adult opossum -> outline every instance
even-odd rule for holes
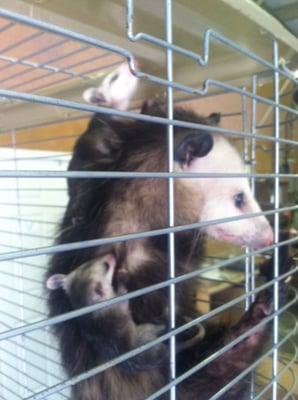
[[[157,229],[167,227],[167,181],[162,179],[90,179],[69,179],[69,202],[61,225],[57,243],[65,243]],[[87,130],[77,141],[69,169],[91,171],[102,170],[111,171],[150,172],[167,170],[167,150],[166,127],[155,123],[121,120],[96,114],[92,119]],[[54,255],[47,276],[59,273],[68,274],[87,261],[112,253],[117,260],[116,275],[127,274],[127,291],[132,291],[167,279],[167,264],[168,242],[165,236],[133,240]],[[175,224],[180,225],[261,211],[251,192],[246,178],[208,178],[199,179],[175,179]],[[262,216],[243,220],[210,225],[203,229],[177,233],[175,238],[176,274],[180,275],[198,268],[203,249],[204,235],[208,235],[225,241],[258,248],[272,243],[272,231],[266,219]],[[209,172],[242,173],[244,168],[238,153],[224,137],[202,129],[175,128],[175,172]],[[86,337],[78,321],[72,320],[56,326],[55,329],[60,342],[63,364],[69,375],[74,375],[97,364]],[[167,321],[167,290],[163,289],[130,301],[130,309],[135,323],[140,324],[146,323],[163,324]],[[176,285],[176,317],[178,325],[196,316],[195,297],[198,281],[193,279]],[[239,371],[246,367],[262,343],[262,333],[257,340],[251,339],[245,349],[245,355],[235,350],[231,352],[225,375],[220,373],[221,384],[230,377],[232,371]],[[206,339],[192,351],[181,353],[180,367],[182,371],[199,360],[204,353],[205,357],[217,348],[225,335],[214,334],[210,342],[207,330]],[[50,291],[48,304],[51,316],[72,310],[72,305],[64,290]],[[174,115],[174,119],[208,125],[219,123],[219,114],[203,117],[192,112],[177,108]],[[141,113],[165,117],[164,109],[154,102],[150,101],[144,104]],[[253,310],[235,330],[235,334],[268,314],[257,312],[258,318],[254,318]],[[204,371],[194,379],[201,384],[211,374]],[[204,391],[196,389],[197,399],[206,399]],[[82,400],[98,400],[99,394],[93,397],[81,397]],[[241,362],[234,358],[233,354],[240,354]],[[184,386],[181,399],[188,395]],[[101,388],[108,400],[113,399]],[[187,384],[197,386],[192,380]]]

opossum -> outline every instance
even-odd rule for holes
[[[123,63],[116,69],[106,76],[99,87],[92,87],[85,90],[83,94],[83,97],[86,102],[93,104],[101,105],[122,110],[127,110],[132,97],[136,91],[139,81],[131,72],[127,63]],[[135,60],[135,65],[139,65],[138,64]]]
[[[167,183],[165,179],[91,179],[70,179],[68,183],[69,193],[69,202],[61,225],[57,243],[65,243],[159,229],[167,226]],[[167,150],[166,127],[152,122],[127,121],[96,114],[92,119],[87,130],[76,142],[69,170],[102,171],[158,172],[167,171]],[[109,254],[114,254],[117,261],[116,275],[126,270],[128,292],[167,280],[167,263],[168,245],[167,236],[159,236],[120,242],[101,246],[55,254],[51,261],[48,276],[58,273],[67,274],[89,260]],[[207,178],[175,178],[175,225],[189,224],[261,211],[251,192],[246,178]],[[208,235],[224,241],[257,248],[271,244],[273,237],[271,228],[264,216],[224,223],[213,224],[204,228],[177,233],[175,237],[176,275],[192,271],[199,267],[200,259],[204,254],[204,237]],[[245,168],[235,148],[222,136],[203,129],[175,128],[175,172],[210,172],[243,173]],[[56,326],[55,330],[60,342],[63,364],[67,372],[71,376],[94,365],[84,335],[76,321],[68,321]],[[151,323],[157,325],[166,323],[168,311],[168,289],[161,289],[130,301],[131,314],[136,324]],[[197,278],[176,284],[176,321],[178,326],[187,321],[198,316],[195,306],[195,298],[198,288]],[[180,372],[197,362],[201,355],[209,356],[218,346],[225,334],[215,334],[212,341],[207,340],[210,336],[207,329],[206,340],[202,340],[202,348],[198,342],[192,351],[181,352],[179,367]],[[175,108],[174,119],[212,126],[219,122],[220,114],[212,114],[208,117],[203,117],[193,112]],[[63,290],[50,292],[48,304],[51,316],[71,310],[71,303]],[[256,351],[262,344],[262,334],[259,340],[250,340],[241,363],[232,357],[226,375],[229,379],[231,370],[240,371],[251,361]],[[165,117],[164,108],[152,100],[143,104],[141,113]],[[196,330],[177,338],[182,341],[197,334]],[[187,397],[187,385],[181,388],[181,400]],[[196,399],[206,399],[205,394],[197,388]],[[256,318],[249,318],[245,322],[245,327],[255,324]],[[196,376],[196,382],[206,379],[206,372]],[[80,359],[76,359],[73,348],[79,349]],[[221,374],[221,383],[225,382],[225,374]],[[241,322],[239,329],[244,329]]]
[[[160,179],[70,179],[69,184],[70,199],[62,226],[63,230],[68,229],[61,237],[62,242],[91,239],[159,229],[167,226],[167,181]],[[99,170],[139,172],[167,171],[166,142],[166,128],[157,124],[134,121],[110,120],[95,114],[86,132],[77,142],[69,168],[73,170]],[[250,191],[248,180],[244,178],[205,178],[198,179],[188,178],[175,180],[175,225],[193,224],[197,222],[258,212],[260,208]],[[198,257],[203,254],[203,234],[225,241],[256,248],[272,244],[272,229],[264,216],[210,225],[202,229],[183,232],[176,234],[176,270],[178,275],[198,267]],[[178,128],[175,131],[175,171],[180,172],[209,172],[244,173],[244,168],[241,159],[237,152],[224,137],[202,130],[193,130]],[[158,236],[150,238],[127,241],[69,254],[76,257],[78,265],[90,257],[90,253],[99,256],[106,253],[115,252],[117,258],[130,273],[129,291],[162,281],[167,278],[167,271],[165,267],[167,260],[167,236]],[[132,313],[137,322],[141,323],[143,316],[156,323],[164,320],[166,308],[162,308],[160,304],[166,304],[167,293],[160,291],[132,302]],[[196,283],[192,281],[177,285],[177,308],[181,307],[185,308],[181,315],[192,309],[193,299]],[[188,111],[175,109],[175,119],[213,125],[219,119],[217,114],[204,118]],[[155,115],[164,116],[164,111],[156,104],[145,104],[142,110]]]
[[[85,348],[76,348],[74,352],[77,356],[77,361],[73,371],[77,374],[86,370],[86,368],[98,365],[155,339],[166,329],[163,325],[144,324],[136,325],[131,316],[128,301],[123,301],[121,303],[103,308],[78,319],[77,323],[85,342]],[[165,381],[161,367],[167,353],[166,346],[162,343],[152,347],[148,350],[124,362],[105,371],[101,374],[77,384],[72,399],[76,400],[105,400],[122,399],[137,400],[150,394]],[[62,289],[69,299],[73,309],[79,309],[83,307],[101,302],[126,293],[125,285],[122,281],[114,282],[114,278],[116,266],[116,258],[110,254],[85,263],[67,275],[63,274],[54,274],[47,279],[46,285],[48,289],[53,290]]]

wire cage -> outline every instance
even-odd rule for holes
[[[251,381],[250,399],[294,399],[297,395],[297,361],[295,304],[297,297],[295,289],[296,257],[290,270],[279,274],[279,252],[286,246],[294,253],[298,240],[297,231],[283,239],[281,233],[284,216],[291,215],[292,227],[298,226],[297,145],[297,112],[292,99],[297,83],[291,70],[279,64],[281,56],[289,60],[297,51],[298,41],[270,16],[251,2],[238,9],[234,2],[217,1],[218,12],[213,21],[204,2],[164,0],[159,2],[103,1],[94,18],[102,23],[100,31],[81,22],[66,25],[67,18],[52,11],[46,2],[34,3],[2,0],[0,12],[0,90],[1,104],[0,163],[0,218],[1,224],[0,293],[0,398],[4,400],[31,399],[69,399],[72,386],[162,341],[169,340],[170,377],[167,385],[150,396],[152,400],[167,392],[172,400],[176,399],[176,385],[250,335],[251,329],[181,376],[176,373],[176,334],[213,317],[231,321],[248,309],[256,294],[266,287],[274,287],[274,312],[264,322],[269,324],[273,320],[271,345],[243,372],[224,386],[212,399],[219,399],[243,377]],[[169,239],[169,275],[166,281],[105,302],[111,304],[162,288],[169,288],[169,330],[152,342],[77,376],[68,378],[62,370],[58,345],[51,332],[53,325],[90,313],[89,307],[48,318],[44,281],[49,259],[53,253],[166,234]],[[174,104],[205,113],[219,111],[224,119],[222,125],[211,129],[230,138],[239,150],[248,169],[251,188],[274,228],[274,244],[258,250],[240,249],[211,242],[202,266],[191,276],[176,276],[174,239],[177,232],[201,227],[218,221],[202,221],[191,226],[177,226],[175,222],[173,190],[174,181],[178,176],[173,169],[173,126],[192,127],[196,125],[173,119]],[[64,244],[54,244],[58,223],[62,216],[67,202],[66,178],[100,178],[168,179],[168,226],[154,231],[132,232],[120,237],[104,238]],[[95,172],[67,171],[73,145],[95,112],[142,121],[154,122],[167,126],[168,140],[168,172],[132,174],[128,172]],[[98,83],[105,75],[123,62],[127,62],[131,70],[143,85],[127,111],[90,105],[80,100],[83,90]],[[201,316],[181,327],[175,326],[175,286],[181,281],[195,276],[200,280],[202,289],[196,299]],[[167,109],[167,118],[143,115],[138,110],[143,99],[157,92]],[[223,34],[224,26],[217,26],[222,18],[222,11],[232,21],[239,17],[239,24],[248,23],[244,30],[253,36],[246,40],[239,32],[232,37]],[[278,283],[285,278],[291,279],[291,297],[285,305],[279,306]],[[260,278],[259,263],[271,257],[275,260],[272,279],[265,283]],[[70,2],[60,3],[61,8],[89,7],[91,2]],[[109,22],[120,27],[118,36],[108,31]],[[134,56],[146,60],[137,69]],[[197,24],[194,9],[201,15]],[[217,174],[218,179],[227,175]]]

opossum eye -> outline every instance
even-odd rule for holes
[[[215,126],[219,124],[221,119],[221,114],[219,113],[213,113],[208,116],[208,119],[212,125],[216,125]]]
[[[94,291],[96,294],[97,295],[100,297],[103,295],[103,290],[102,285],[101,283],[97,283],[94,289]]]
[[[180,142],[175,151],[175,160],[179,162],[180,164],[189,166],[191,162],[192,162],[194,158],[203,157],[207,155],[211,150],[213,146],[213,140],[212,136],[208,133],[192,133],[188,135]]]
[[[119,74],[116,74],[112,76],[110,80],[110,84],[111,84],[117,80],[119,76]]]
[[[234,197],[234,203],[237,208],[241,209],[244,205],[245,196],[243,192],[241,192],[237,193]]]
[[[110,266],[108,262],[104,262],[103,265],[106,273],[107,271],[108,273],[108,271],[110,267]]]

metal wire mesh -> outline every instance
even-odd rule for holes
[[[273,58],[270,62],[214,30],[207,30],[204,36],[202,55],[175,44],[173,37],[172,0],[165,0],[165,40],[140,32],[134,33],[135,4],[133,0],[127,0],[127,35],[132,42],[147,42],[166,51],[166,78],[137,70],[132,53],[125,49],[74,31],[0,8],[0,72],[0,94],[3,108],[25,102],[78,111],[80,115],[73,118],[71,122],[95,112],[166,125],[168,130],[168,172],[97,172],[67,171],[71,151],[59,150],[58,140],[66,139],[70,150],[78,134],[55,137],[21,136],[24,127],[18,124],[17,128],[0,135],[0,194],[1,247],[0,260],[1,311],[0,340],[0,399],[69,399],[69,387],[99,373],[163,341],[170,340],[170,376],[168,385],[147,398],[152,400],[167,392],[172,400],[176,399],[176,385],[230,349],[260,327],[254,327],[220,349],[182,375],[176,374],[176,335],[233,307],[248,308],[257,293],[270,286],[274,286],[274,313],[263,320],[259,326],[273,321],[273,345],[238,376],[226,384],[212,399],[218,399],[242,378],[250,379],[252,399],[269,398],[273,400],[294,398],[296,378],[292,368],[297,359],[297,348],[291,338],[296,329],[297,320],[288,310],[296,304],[297,294],[293,288],[292,300],[283,306],[279,307],[278,284],[282,279],[295,276],[297,265],[289,272],[279,275],[278,254],[281,246],[297,246],[298,236],[280,241],[280,216],[286,212],[298,212],[293,195],[284,203],[280,201],[280,187],[285,180],[294,190],[298,175],[297,170],[283,171],[281,167],[280,154],[297,150],[298,141],[295,135],[285,135],[290,122],[294,133],[298,112],[286,101],[293,91],[281,92],[281,79],[295,89],[296,81],[289,71],[279,67],[279,46],[276,39],[272,38]],[[230,177],[249,177],[253,194],[257,194],[259,185],[268,185],[272,200],[260,214],[274,217],[275,244],[258,250],[246,250],[231,257],[206,257],[203,268],[179,277],[175,275],[175,233],[236,219],[233,217],[179,226],[174,223],[174,180],[178,178],[202,178],[207,176],[216,179],[226,177],[226,173],[202,174],[175,173],[173,167],[173,127],[202,128],[200,124],[174,120],[173,111],[176,91],[188,96],[178,100],[184,103],[195,97],[206,99],[211,95],[215,105],[217,96],[234,95],[239,108],[222,114],[226,121],[236,117],[240,121],[239,128],[202,126],[205,130],[216,131],[233,139],[238,146],[242,146],[244,162],[251,167],[248,174],[229,174]],[[49,257],[55,253],[159,235],[169,235],[169,277],[166,281],[78,310],[48,319],[45,301],[44,276]],[[83,178],[168,179],[168,227],[156,230],[72,243],[54,245],[57,221],[62,217],[67,199],[65,178]],[[72,378],[65,377],[60,365],[59,350],[51,333],[51,326],[119,302],[141,296],[162,288],[169,288],[169,331],[153,341]],[[61,83],[71,86],[79,81],[89,85],[97,81],[99,73],[106,72],[122,62],[124,58],[136,76],[166,90],[167,118],[158,117],[88,105],[76,101],[48,96],[47,90]],[[257,63],[267,71],[251,76],[251,85],[243,87],[210,78],[206,79],[201,88],[191,87],[175,80],[173,58],[178,55],[196,62],[199,68],[208,68],[213,41]],[[210,300],[199,299],[198,303],[208,303],[208,312],[178,328],[175,324],[175,289],[177,284],[195,277],[213,283],[218,281],[243,289],[236,297],[211,308]],[[256,258],[268,254],[274,250],[274,274],[271,282],[257,284]],[[270,172],[257,172],[258,153],[274,152],[275,165]],[[258,81],[266,74],[273,75],[273,93],[267,96],[258,94]],[[258,121],[258,109],[273,111],[272,121]],[[272,373],[265,377],[257,368],[269,360]],[[228,267],[238,262],[243,268],[235,278]],[[282,376],[287,376],[292,385],[284,387]],[[283,321],[289,321],[286,332],[280,333]],[[287,359],[281,350],[290,345]],[[244,220],[257,214],[248,214],[238,218]],[[33,125],[29,129],[40,129],[40,123]],[[268,135],[268,129],[274,129],[274,135]],[[58,123],[69,118],[56,119]],[[51,151],[45,148],[51,142]]]

